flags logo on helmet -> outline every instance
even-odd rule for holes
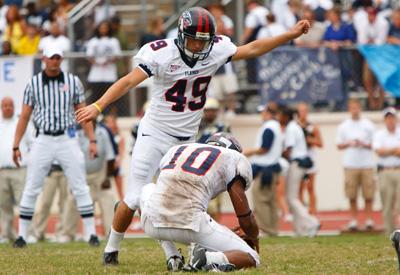
[[[182,25],[181,23],[182,28],[186,28],[192,25],[192,20],[191,16],[189,12],[186,11],[182,13],[181,21]]]

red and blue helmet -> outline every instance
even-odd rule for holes
[[[177,44],[181,51],[191,60],[203,60],[208,57],[212,49],[214,41],[216,30],[216,26],[214,18],[206,9],[199,7],[193,7],[183,12],[179,19],[178,24],[178,35]],[[187,39],[188,37],[193,39],[206,41],[205,45],[202,51],[198,52],[191,52],[187,47]]]

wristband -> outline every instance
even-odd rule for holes
[[[91,104],[100,112],[98,113],[102,113],[102,110],[100,106],[97,102]]]
[[[19,150],[19,147],[13,147],[12,150],[15,151]]]
[[[90,140],[90,144],[91,143],[97,144],[97,140]]]
[[[237,218],[242,218],[250,216],[252,212],[251,208],[249,211],[250,212],[248,212],[245,214],[241,215],[237,215]]]

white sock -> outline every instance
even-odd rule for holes
[[[27,240],[27,236],[28,228],[29,228],[31,224],[31,220],[25,219],[23,219],[19,218],[19,223],[18,236],[21,236],[25,241]]]
[[[213,263],[216,264],[225,264],[229,263],[228,259],[227,258],[223,252],[207,252],[209,251],[205,252],[207,262],[206,264],[208,265]]]
[[[170,257],[175,256],[181,256],[181,255],[177,249],[174,243],[170,241],[166,241],[160,240],[159,242],[164,251],[167,261]]]
[[[124,237],[124,234],[126,233],[120,233],[114,230],[112,226],[111,228],[108,241],[106,246],[104,252],[108,253],[110,252],[119,251],[120,249],[120,244]]]
[[[81,218],[84,226],[85,238],[87,240],[89,240],[91,235],[96,235],[95,223],[95,219],[93,215],[92,217]]]

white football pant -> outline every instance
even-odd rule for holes
[[[176,145],[190,143],[194,142],[195,136],[186,141],[181,141],[176,138],[165,133],[154,127],[144,120],[142,120],[139,127],[137,139],[132,154],[130,176],[126,193],[124,199],[124,201],[130,209],[135,210],[139,208],[140,204],[140,198],[142,187],[153,180],[154,175],[159,167],[160,161],[170,148]]]

